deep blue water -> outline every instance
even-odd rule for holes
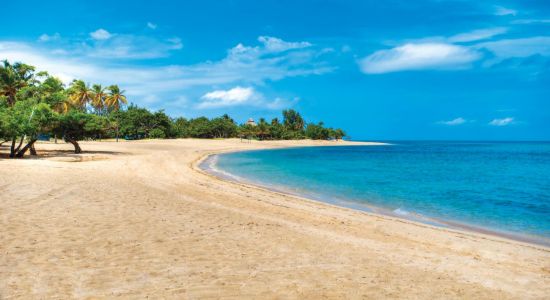
[[[511,233],[517,236],[534,236],[543,240],[550,240],[550,143],[488,142],[398,142],[385,146],[353,146],[298,148],[239,152],[219,155],[215,160],[215,168],[237,176],[244,180],[338,204],[374,211],[379,210],[406,217],[427,221],[431,219],[456,222],[503,233]]]

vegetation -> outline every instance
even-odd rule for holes
[[[75,80],[67,87],[58,79],[45,72],[35,73],[35,67],[21,63],[11,64],[6,60],[0,66],[0,145],[8,143],[10,151],[9,157],[22,157],[28,152],[32,155],[36,155],[35,142],[42,137],[60,138],[73,145],[75,154],[83,152],[78,142],[84,140],[96,140],[107,138],[143,139],[150,138],[230,138],[235,137],[264,140],[295,139],[342,139],[346,133],[340,129],[325,128],[323,123],[307,123],[297,111],[291,109],[282,111],[282,122],[276,117],[269,122],[262,118],[256,123],[239,125],[228,115],[210,119],[205,117],[188,119],[181,117],[173,119],[162,110],[154,112],[132,105],[126,106],[128,102],[124,91],[116,85],[105,87],[98,84],[91,85],[81,80]]]

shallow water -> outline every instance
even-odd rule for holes
[[[399,216],[441,225],[462,224],[505,234],[539,238],[544,241],[550,240],[550,143],[488,142],[395,142],[386,146],[349,146],[296,148],[240,152],[217,155],[210,163],[212,167],[230,177],[310,197],[335,204],[374,211],[382,210]]]

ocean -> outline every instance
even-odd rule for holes
[[[521,240],[550,245],[550,142],[411,142],[407,141],[378,146],[307,147],[239,152],[216,155],[203,164],[218,175],[346,207],[405,218],[438,226],[463,228],[504,235]]]

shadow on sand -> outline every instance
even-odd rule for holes
[[[73,150],[48,150],[41,149],[37,151],[38,155],[34,156],[28,154],[23,157],[17,159],[32,159],[36,160],[45,159],[58,161],[77,162],[92,161],[109,159],[110,157],[124,154],[128,155],[128,153],[113,151],[86,151],[86,150],[79,154],[75,154]],[[0,148],[0,159],[9,159],[9,146],[3,145]]]

